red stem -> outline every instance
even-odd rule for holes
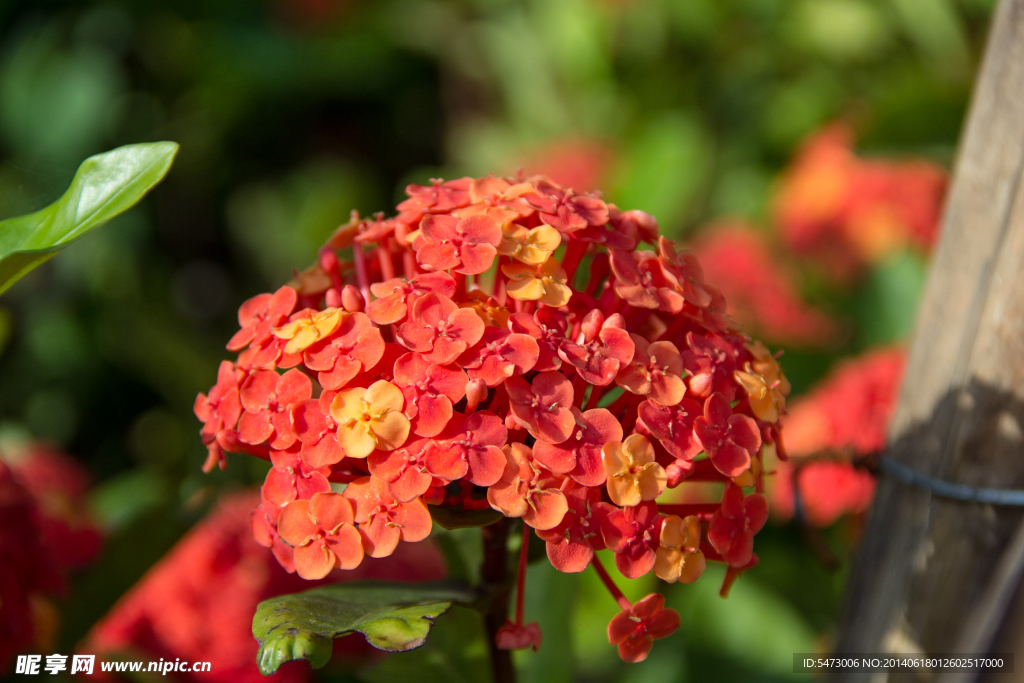
[[[596,553],[592,559],[592,565],[604,584],[623,611],[631,609],[632,605],[608,574]]]
[[[355,242],[353,245],[353,253],[354,257],[357,281],[357,285],[366,302],[369,303],[371,300],[365,259],[361,242]]]
[[[389,241],[387,250],[381,246],[378,246],[377,251],[378,258],[381,268],[382,280],[386,281],[395,278],[395,273],[390,248],[390,239]]]

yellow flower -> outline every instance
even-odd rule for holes
[[[705,557],[699,548],[701,532],[700,523],[696,516],[691,515],[683,519],[672,514],[664,520],[660,536],[659,547],[656,552],[655,573],[658,577],[670,583],[678,581],[686,584],[693,583],[703,572],[706,567]]]
[[[498,248],[498,253],[506,256],[510,256],[526,264],[536,266],[544,263],[558,247],[561,241],[561,235],[557,230],[544,224],[531,229],[510,222],[503,229],[502,241]]]
[[[472,308],[486,325],[496,326],[507,329],[510,311],[496,302],[496,300],[481,290],[472,290],[466,293],[466,301],[459,304],[461,308]]]
[[[344,313],[340,310],[335,308],[328,308],[320,312],[304,312],[304,316],[275,329],[274,333],[277,337],[289,340],[284,349],[284,353],[291,354],[300,353],[317,341],[329,335],[336,330],[342,321]]]
[[[365,388],[354,388],[339,392],[331,403],[330,414],[338,425],[337,440],[347,456],[355,458],[365,458],[376,449],[387,451],[395,450],[404,444],[410,432],[410,419],[402,412],[405,397],[399,388],[385,380],[380,380]]]
[[[791,390],[791,385],[782,373],[781,368],[772,354],[758,341],[746,346],[754,357],[754,361],[746,363],[744,371],[736,371],[733,376],[741,385],[748,396],[751,408],[756,417],[766,422],[773,423],[777,421],[785,406],[785,398]]]
[[[666,489],[667,475],[663,467],[655,461],[655,453],[653,447],[647,438],[639,434],[634,434],[626,438],[624,442],[608,442],[602,448],[602,458],[607,477],[607,490],[612,501],[618,506],[629,507],[635,506],[642,502],[656,499]]]
[[[502,265],[502,271],[509,279],[506,288],[508,295],[517,300],[535,301],[539,300],[546,305],[557,308],[567,304],[571,295],[571,290],[566,284],[568,276],[556,259],[550,258],[539,267],[518,263]]]

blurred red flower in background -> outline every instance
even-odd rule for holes
[[[835,334],[835,324],[829,317],[804,302],[792,278],[779,257],[773,253],[763,236],[750,227],[739,223],[724,223],[709,227],[692,245],[703,267],[706,277],[720,288],[728,303],[729,316],[748,324],[752,331],[773,341],[802,346],[812,346],[824,344]]]
[[[86,511],[85,500],[90,478],[75,460],[45,445],[35,442],[5,441],[0,447],[0,552],[0,672],[6,671],[13,655],[34,645],[40,649],[52,648],[58,625],[58,613],[49,598],[66,593],[68,573],[91,562],[99,552],[102,538]]]
[[[876,261],[894,251],[909,245],[929,249],[936,239],[947,178],[945,170],[931,163],[917,160],[900,162],[867,160],[857,157],[852,149],[853,133],[849,126],[839,123],[826,128],[808,139],[785,176],[775,204],[775,216],[782,238],[794,252],[816,259],[834,276],[840,279],[851,277],[864,263]]]
[[[227,496],[133,587],[92,630],[81,651],[110,656],[161,658],[211,662],[210,672],[179,674],[184,680],[238,682],[267,680],[258,672],[256,661],[258,645],[250,630],[257,603],[272,596],[305,590],[323,584],[372,578],[402,581],[424,581],[442,578],[445,574],[443,559],[433,543],[402,544],[388,559],[366,558],[357,568],[345,571],[335,570],[320,581],[311,582],[289,573],[278,563],[271,551],[255,542],[250,529],[250,515],[260,499],[257,492],[245,492]],[[353,657],[369,657],[374,651],[358,636],[336,640],[336,653]],[[290,662],[274,678],[283,681],[306,681],[312,673],[307,665]]]
[[[786,450],[791,460],[778,463],[771,492],[773,510],[781,517],[788,518],[794,515],[793,468],[798,468],[796,479],[806,519],[814,526],[827,526],[843,515],[863,512],[870,506],[875,486],[874,477],[865,470],[854,467],[849,461],[850,457],[867,455],[882,449],[885,445],[888,425],[896,407],[906,361],[905,351],[901,349],[874,350],[859,357],[843,361],[816,389],[792,404],[787,417],[783,418]],[[801,463],[801,459],[824,453],[839,459]]]

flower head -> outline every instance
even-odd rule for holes
[[[708,539],[729,565],[735,567],[742,567],[751,561],[753,550],[753,537],[766,524],[768,513],[768,504],[764,494],[755,493],[745,497],[741,488],[733,483],[728,483],[722,499],[722,505],[712,518],[708,530]]]
[[[501,267],[502,273],[508,277],[507,292],[511,298],[523,301],[538,301],[553,308],[558,308],[567,304],[572,294],[571,288],[567,286],[568,275],[555,258],[549,258],[543,264],[536,266],[520,263],[506,264]]]
[[[682,622],[677,611],[664,608],[664,596],[652,593],[615,617],[608,626],[608,636],[610,644],[618,646],[619,654],[623,661],[634,663],[644,661],[648,655],[655,640],[667,637],[676,631]]]
[[[536,439],[550,443],[561,443],[568,439],[571,434],[575,422],[570,408],[573,404],[573,389],[571,384],[561,373],[553,372],[538,373],[532,383],[528,384],[524,379],[516,377],[510,378],[505,384],[511,403],[510,407],[512,414]]]
[[[646,574],[654,567],[663,517],[658,516],[656,503],[648,501],[631,507],[626,507],[612,511],[602,522],[601,529],[605,545],[615,553],[616,565],[622,574],[628,578],[638,578]]]
[[[632,434],[623,442],[607,442],[602,449],[602,456],[607,478],[607,488],[609,496],[616,505],[629,507],[638,505],[642,501],[653,501],[665,490],[667,478],[664,468],[655,461],[654,449],[649,440],[640,434]]]
[[[601,524],[606,516],[615,509],[612,505],[601,501],[600,489],[581,485],[569,480],[562,484],[562,491],[567,503],[567,510],[560,524],[548,530],[537,530],[537,536],[546,542],[547,556],[554,567],[560,571],[570,573],[581,572],[589,566],[596,550],[604,549],[605,545],[601,530]]]
[[[752,459],[761,446],[761,437],[755,421],[747,415],[733,413],[727,400],[720,394],[713,394],[705,401],[703,415],[694,419],[694,432],[714,465],[723,474],[730,477],[737,477],[749,468]]]
[[[482,273],[490,268],[502,239],[501,226],[486,214],[479,214],[461,219],[450,215],[433,214],[424,218],[420,227],[421,234],[414,243],[419,264],[427,269],[436,271],[452,269],[459,273],[470,274]]]
[[[282,538],[294,548],[295,567],[300,576],[307,579],[320,579],[327,575],[335,566],[345,569],[353,569],[361,563],[363,558],[363,549],[360,536],[355,527],[353,509],[349,500],[337,493],[316,493],[308,500],[297,500],[290,503],[282,510],[278,523],[278,530]]]
[[[365,477],[352,482],[345,490],[343,496],[352,501],[355,507],[355,521],[359,523],[359,529],[367,554],[374,558],[385,557],[393,553],[399,541],[415,542],[426,538],[430,532],[432,521],[425,504],[418,498],[404,502],[396,500],[385,482],[375,477]]]
[[[485,325],[473,310],[459,307],[450,299],[433,293],[429,293],[418,299],[413,307],[411,319],[398,328],[398,340],[409,349],[419,353],[429,362],[444,365],[452,362],[469,347],[479,342],[485,330]]]
[[[591,311],[584,317],[581,327],[582,331],[579,343],[568,341],[562,344],[558,353],[561,358],[575,367],[580,376],[589,383],[600,386],[606,386],[614,380],[620,368],[629,363],[634,358],[634,343],[630,336],[624,329],[624,319],[617,313],[607,318],[597,309]]]
[[[701,533],[701,526],[697,517],[691,515],[683,518],[671,514],[662,524],[659,546],[656,552],[655,575],[671,584],[677,581],[688,584],[697,580],[706,567],[705,557],[700,549]]]
[[[380,379],[367,389],[357,388],[340,391],[330,404],[330,414],[338,426],[337,437],[339,445],[348,457],[365,458],[376,449],[388,451],[398,448],[406,441],[411,429],[410,420],[403,412],[404,398],[402,391],[392,383]]]
[[[665,341],[649,342],[639,335],[629,334],[635,349],[631,362],[621,368],[615,379],[616,384],[635,394],[649,396],[654,402],[664,406],[675,406],[684,398],[686,390],[682,377],[684,371],[682,357],[679,351],[672,342]]]
[[[525,523],[538,530],[552,529],[561,522],[568,509],[566,498],[560,488],[561,478],[538,466],[534,461],[529,447],[518,442],[503,447],[506,463],[504,471],[499,481],[488,489],[488,500],[492,507],[509,517],[522,517]]]
[[[601,450],[605,444],[621,441],[623,434],[622,426],[608,410],[600,408],[581,412],[573,407],[573,414],[575,425],[569,438],[560,444],[552,444],[539,439],[534,445],[534,456],[539,463],[553,472],[566,474],[579,483],[586,486],[601,486],[607,477],[602,460]]]

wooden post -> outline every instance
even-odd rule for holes
[[[1024,489],[1024,150],[1024,0],[1001,0],[996,9],[982,66],[962,138],[941,235],[920,312],[899,406],[891,430],[887,455],[924,474],[969,486]],[[851,577],[837,645],[838,652],[942,653],[964,646],[987,649],[1015,591],[1024,561],[1024,509],[945,500],[883,474],[856,566]],[[863,674],[839,674],[833,680],[867,680]]]

